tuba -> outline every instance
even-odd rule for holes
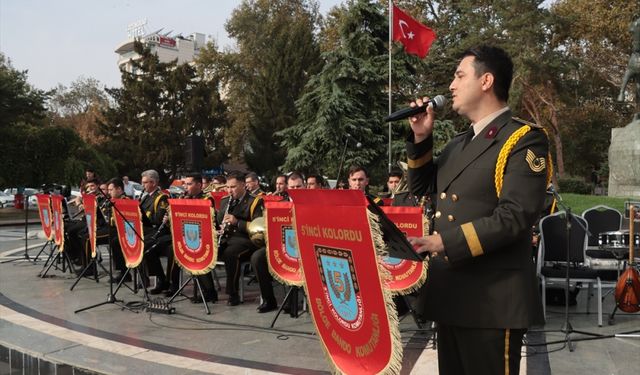
[[[265,246],[265,221],[263,216],[261,216],[256,218],[249,223],[247,227],[247,232],[248,230],[249,237],[253,244],[259,248]]]

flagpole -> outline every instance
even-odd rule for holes
[[[388,3],[389,34],[388,51],[388,114],[390,115],[392,112],[392,55],[393,21],[393,1],[389,0]],[[391,122],[388,122],[388,172],[391,173],[392,163],[391,147],[392,143],[392,133]]]

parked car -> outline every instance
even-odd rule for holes
[[[10,207],[14,207],[14,195],[6,193],[2,191],[0,191],[0,208]]]
[[[143,191],[143,187],[140,183],[132,181],[129,181],[130,184],[132,184],[134,192],[134,199],[139,200],[141,196]]]

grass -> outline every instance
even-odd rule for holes
[[[563,200],[562,203],[570,208],[573,213],[577,215],[581,215],[586,210],[597,205],[605,205],[616,209],[622,213],[624,213],[624,203],[629,200],[636,201],[640,201],[640,198],[624,198],[593,195],[584,195],[567,193],[565,194],[560,194]],[[558,209],[563,210],[561,206],[558,206]]]

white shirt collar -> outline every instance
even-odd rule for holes
[[[471,126],[474,132],[474,138],[489,124],[499,116],[504,113],[511,109],[507,105],[501,109],[494,112],[486,116],[477,122],[472,124]]]

